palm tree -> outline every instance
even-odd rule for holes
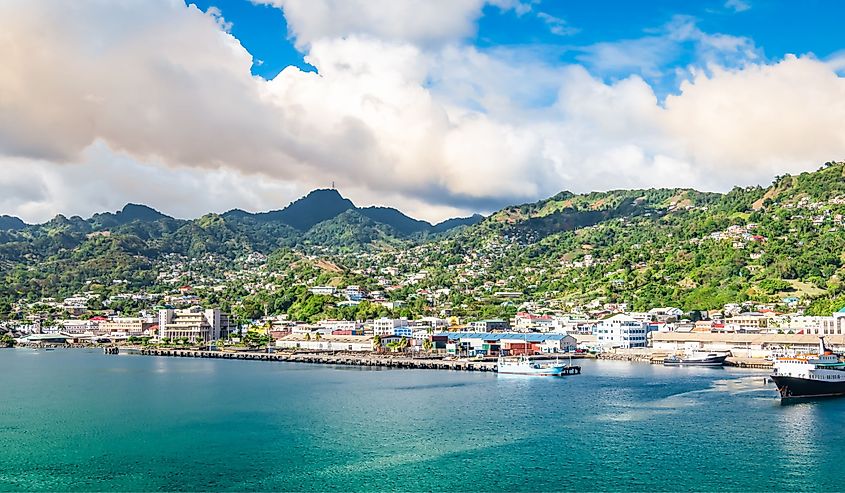
[[[310,333],[306,333],[305,335],[305,339],[306,341],[310,341],[311,339]]]
[[[424,339],[422,345],[423,350],[426,352],[430,352],[433,348],[433,344],[431,339]]]
[[[323,338],[322,337],[320,333],[321,332],[316,332],[315,335],[315,341],[319,341]]]
[[[400,340],[398,344],[398,349],[403,351],[407,348],[408,344],[408,342],[407,338],[403,336]]]
[[[372,345],[373,350],[376,351],[380,349],[381,347],[381,343],[382,343],[380,335],[375,335],[373,336]]]

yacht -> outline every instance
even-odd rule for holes
[[[689,355],[681,356],[672,355],[664,359],[663,364],[666,366],[698,366],[719,367],[723,366],[728,355],[727,353],[720,353],[713,352],[709,353],[693,353]]]
[[[532,361],[526,356],[515,356],[511,357],[501,356],[498,359],[496,371],[501,374],[514,374],[544,376],[560,376],[567,375],[574,372],[575,367],[571,367],[563,364],[555,363],[544,363]]]

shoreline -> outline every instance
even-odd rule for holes
[[[272,353],[241,351],[208,351],[184,349],[140,348],[115,347],[103,349],[106,354],[122,354],[152,356],[201,358],[264,361],[369,367],[411,369],[421,369],[463,371],[496,372],[496,360],[479,360],[445,359],[439,356],[417,357],[410,357],[398,355],[367,353],[366,354],[317,352],[312,353],[292,352],[276,352]],[[573,355],[573,359],[585,359],[583,355]],[[581,367],[572,366],[575,375]],[[548,360],[554,358],[548,357],[538,359]],[[570,359],[568,354],[564,359]]]

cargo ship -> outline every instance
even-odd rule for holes
[[[777,387],[782,400],[806,398],[845,396],[845,362],[841,361],[840,357],[827,348],[824,341],[824,337],[820,337],[818,355],[801,355],[793,357],[778,358],[774,363],[771,378]]]

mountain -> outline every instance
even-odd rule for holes
[[[281,210],[255,214],[254,218],[260,221],[277,221],[288,225],[301,231],[306,231],[313,226],[319,223],[332,218],[347,210],[356,208],[350,200],[343,197],[334,189],[318,189],[311,192],[307,195],[293,202]]]
[[[425,231],[432,230],[432,225],[425,221],[414,219],[393,208],[381,207],[367,207],[358,209],[358,212],[378,223],[389,225],[395,231],[405,235],[409,235]]]
[[[479,223],[486,218],[480,214],[475,214],[471,216],[460,218],[453,218],[445,220],[432,226],[432,231],[435,233],[440,233],[464,226],[472,226]]]
[[[26,224],[20,219],[16,217],[7,215],[0,215],[0,230],[20,230],[25,228]]]
[[[386,207],[357,207],[334,190],[317,190],[277,211],[256,214],[238,210],[187,220],[173,219],[150,208],[130,204],[118,213],[99,214],[88,220],[60,215],[41,225],[24,225],[12,219],[13,229],[0,230],[0,301],[76,292],[92,280],[128,279],[130,288],[151,287],[158,273],[192,262],[191,271],[212,283],[229,278],[245,258],[262,258],[256,252],[274,257],[274,275],[290,275],[290,284],[325,283],[348,272],[360,273],[344,280],[352,284],[365,284],[373,279],[363,273],[387,266],[405,273],[426,270],[426,278],[406,290],[450,288],[456,305],[484,316],[504,316],[507,305],[491,297],[490,285],[563,306],[590,303],[625,303],[635,310],[667,305],[703,311],[742,301],[777,304],[798,298],[810,313],[823,313],[845,299],[845,163],[828,163],[815,172],[776,177],[771,186],[738,187],[726,193],[709,193],[688,189],[615,190],[580,194],[565,191],[543,200],[503,208],[488,217],[453,218],[433,226]],[[321,266],[331,265],[331,273],[321,274]],[[403,279],[383,280],[401,285]]]
[[[136,221],[149,222],[166,219],[173,219],[148,206],[136,204],[127,204],[119,211],[115,213],[109,212],[95,214],[88,220],[95,229],[104,229],[124,225]]]

